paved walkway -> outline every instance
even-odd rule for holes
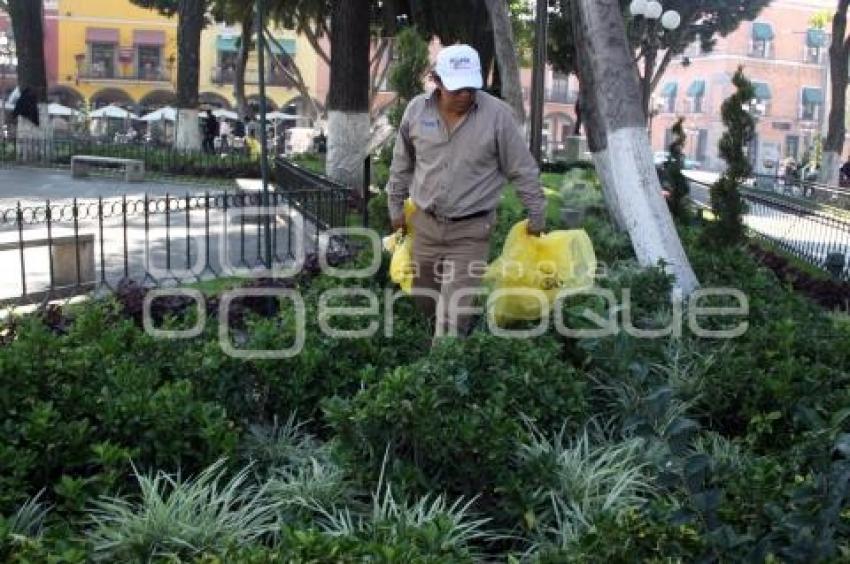
[[[114,286],[127,273],[131,279],[142,281],[148,273],[158,280],[178,279],[184,281],[221,274],[245,275],[249,272],[228,272],[228,267],[243,269],[262,264],[263,233],[253,213],[241,218],[240,209],[229,209],[227,213],[213,203],[208,218],[205,209],[192,209],[187,215],[182,197],[172,202],[169,217],[164,212],[166,194],[184,196],[188,193],[202,196],[205,190],[220,194],[224,187],[155,182],[127,183],[117,178],[72,179],[68,172],[18,168],[0,169],[0,243],[17,242],[20,236],[14,213],[2,213],[21,203],[26,210],[23,240],[47,239],[48,234],[45,222],[27,223],[37,209],[43,218],[45,201],[49,198],[53,212],[52,238],[75,235],[70,203],[77,196],[80,215],[77,233],[94,235],[94,267],[96,280],[104,279]],[[27,294],[48,290],[50,284],[50,263],[48,247],[28,248],[24,251],[23,276],[20,250],[16,248],[0,251],[0,300],[19,298],[23,293],[25,282]],[[306,250],[315,250],[317,230],[289,205],[281,205],[275,210],[273,228],[274,255],[280,263],[290,262]],[[146,230],[142,202],[145,193],[157,201],[156,212],[149,214]],[[128,213],[126,231],[120,210],[120,200],[125,193],[137,211]],[[104,198],[105,219],[101,229],[96,203],[99,196]],[[202,197],[196,203],[203,205]]]

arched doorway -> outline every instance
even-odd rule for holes
[[[219,109],[232,110],[232,104],[222,95],[212,92],[204,92],[199,94],[199,104],[209,106],[214,109]]]
[[[141,98],[138,105],[138,114],[143,115],[163,107],[176,105],[177,99],[176,95],[174,92],[166,90],[156,90],[150,92]]]
[[[260,110],[260,98],[259,94],[254,94],[247,97],[246,101],[250,110],[253,115],[258,115]],[[278,111],[278,106],[266,95],[266,108],[267,112]]]
[[[83,95],[73,88],[66,86],[60,86],[59,85],[48,88],[48,101],[52,103],[57,103],[70,108],[78,110],[82,109],[85,104],[85,99]]]
[[[312,103],[301,96],[297,96],[282,104],[281,109],[282,112],[292,115],[303,116],[303,118],[298,120],[295,126],[300,127],[310,127],[316,116],[314,114],[314,107],[322,111],[321,104],[313,98]]]
[[[130,95],[123,90],[116,88],[105,88],[95,93],[90,97],[91,109],[95,109],[112,104],[120,106],[132,111],[135,110],[135,101]]]

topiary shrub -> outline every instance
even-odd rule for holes
[[[716,219],[710,226],[707,232],[713,241],[722,245],[734,245],[743,240],[745,234],[742,219],[745,207],[739,192],[739,185],[751,174],[751,166],[744,149],[749,146],[755,136],[755,120],[746,109],[755,97],[755,90],[752,84],[745,76],[741,66],[732,79],[737,91],[723,103],[721,111],[727,130],[721,138],[719,148],[721,156],[727,163],[728,168],[711,189],[711,206]]]

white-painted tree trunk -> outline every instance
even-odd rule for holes
[[[370,118],[368,112],[360,113],[353,113],[338,111],[330,111],[328,118],[328,138],[326,169],[327,175],[340,183],[350,187],[359,194],[363,184],[363,167],[366,156],[370,138]]]
[[[53,129],[48,110],[48,103],[38,103],[39,117],[39,127],[23,117],[18,117],[16,135],[17,139],[16,150],[16,159],[20,162],[50,162],[53,154]]]
[[[822,183],[832,186],[837,186],[839,183],[839,170],[842,164],[840,154],[833,151],[825,151],[823,154],[823,160],[819,180]]]
[[[201,135],[198,117],[199,113],[197,109],[188,109],[180,108],[177,113],[177,119],[175,131],[175,139],[174,146],[176,149],[188,151],[201,151]]]
[[[614,205],[621,210],[626,229],[630,235],[635,252],[640,264],[644,266],[657,266],[660,260],[664,262],[667,270],[675,276],[677,285],[686,296],[693,292],[699,285],[674,226],[668,207],[663,197],[652,154],[649,148],[646,129],[642,127],[621,128],[608,134],[608,154],[617,158],[609,158],[614,188],[616,192]]]
[[[580,57],[580,80],[584,82],[582,93],[598,114],[596,126],[603,128],[605,134],[597,136],[605,141],[593,152],[607,152],[607,156],[601,156],[603,181],[606,186],[606,200],[614,216],[619,216],[624,223],[639,263],[648,267],[662,263],[675,280],[675,285],[685,298],[698,288],[699,283],[688,260],[663,196],[646,128],[646,115],[641,106],[641,90],[637,75],[634,71],[633,53],[629,46],[619,0],[573,0],[571,5],[574,37],[585,56]]]
[[[618,202],[618,197],[614,187],[616,183],[614,175],[611,161],[608,150],[593,153],[593,162],[602,185],[603,194],[608,208],[611,213],[612,219],[617,230],[622,231],[626,231],[626,223],[622,213],[622,209]]]

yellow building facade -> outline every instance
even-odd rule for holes
[[[128,0],[57,0],[57,74],[55,83],[50,85],[52,99],[77,108],[86,106],[92,109],[110,104],[116,104],[141,113],[176,102],[175,92],[178,50],[177,41],[177,17],[167,18],[154,11],[137,7]],[[199,91],[201,103],[231,109],[235,106],[233,86],[240,28],[214,22],[204,29],[201,42]],[[307,40],[290,30],[276,30],[272,32],[279,44],[271,48],[280,55],[284,51],[295,61],[310,92],[316,92],[319,58]],[[305,107],[298,91],[266,56],[266,95],[270,110],[282,109],[294,102],[298,111]],[[246,94],[251,105],[258,107],[258,59],[256,51],[252,51],[246,71]]]
[[[143,111],[173,102],[177,64],[177,19],[160,16],[156,11],[139,8],[126,0],[58,0],[58,63],[56,84],[50,90],[60,93],[65,100],[78,106],[87,103],[93,108],[113,103],[138,111]]]

